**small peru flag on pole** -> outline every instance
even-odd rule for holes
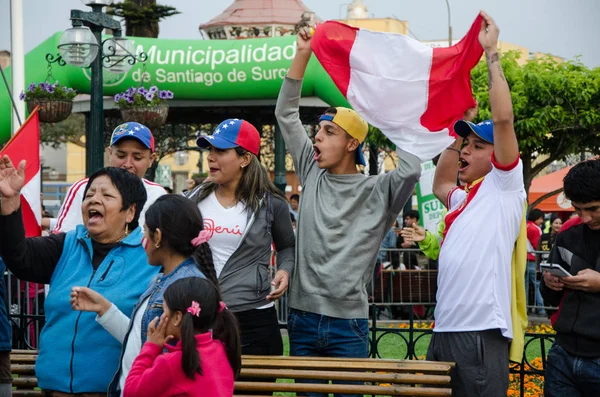
[[[41,183],[40,150],[40,129],[38,112],[36,108],[17,132],[6,144],[0,152],[0,156],[8,155],[15,167],[23,160],[26,160],[25,179],[24,185],[21,191],[21,205],[23,220],[27,237],[41,236]]]
[[[463,117],[464,112],[476,104],[471,91],[470,72],[481,58],[483,51],[478,39],[482,24],[482,17],[478,16],[465,37],[454,46],[446,48],[432,48],[404,35],[378,32],[355,28],[338,22],[328,21],[318,26],[311,41],[311,47],[318,60],[351,105],[368,123],[378,128],[398,147],[425,160],[433,158],[452,142],[455,136],[453,128],[454,122]]]

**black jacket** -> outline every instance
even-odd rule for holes
[[[557,333],[556,340],[561,347],[571,354],[583,357],[595,358],[600,357],[600,293],[590,293],[566,288],[562,291],[554,291],[541,282],[541,292],[546,304],[556,306],[561,306],[554,327]],[[589,268],[600,273],[600,231],[594,231],[582,223],[558,234],[550,255],[549,262],[559,264],[573,275],[584,269]]]

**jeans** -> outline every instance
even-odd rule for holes
[[[560,397],[564,396],[575,397],[595,397],[600,396],[600,358],[586,358],[572,355],[564,350],[558,343],[554,342],[548,353],[545,370],[544,397]]]
[[[342,357],[367,358],[368,354],[369,331],[367,319],[344,319],[331,317],[314,313],[290,309],[288,320],[288,328],[291,356]],[[306,383],[326,383],[322,381],[297,380]],[[309,393],[308,396],[321,396],[325,394]],[[337,394],[334,396],[350,396]]]
[[[537,278],[536,267],[536,261],[528,261],[527,263],[526,280],[525,278],[526,295],[528,302],[528,306],[533,306],[529,301],[529,286],[531,282],[535,288],[535,302],[534,306],[540,307],[539,312],[540,314],[545,315],[545,310],[542,308],[544,304],[542,296],[540,290],[540,282]]]

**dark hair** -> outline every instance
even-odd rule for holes
[[[265,169],[255,155],[251,153],[251,159],[249,165],[243,168],[242,176],[236,188],[235,196],[237,201],[243,203],[254,212],[258,210],[260,202],[267,193],[277,196],[285,200],[285,196],[282,194],[281,190],[274,185]],[[200,192],[197,199],[199,202],[205,199],[219,186],[211,180],[203,183],[203,187]],[[240,147],[236,147],[235,150],[238,156],[244,155],[249,152]]]
[[[191,242],[204,228],[203,219],[197,205],[185,197],[177,195],[162,195],[150,206],[145,215],[145,225],[152,234],[158,228],[162,233],[162,243],[174,251],[187,257],[193,257],[198,267],[207,278],[217,285],[218,283],[211,250],[207,242],[203,243],[196,247]]]
[[[290,201],[293,200],[299,201],[300,197],[299,194],[292,194],[290,197]]]
[[[122,200],[122,206],[121,211],[125,211],[135,204],[136,208],[133,220],[129,224],[130,231],[138,227],[140,214],[147,200],[147,193],[142,181],[138,176],[133,174],[122,168],[110,167],[104,167],[93,173],[89,178],[83,194],[84,200],[90,187],[95,179],[102,176],[108,176],[112,183],[119,192]]]
[[[220,303],[222,299],[218,288],[212,281],[195,277],[181,278],[173,283],[164,291],[164,302],[172,313],[179,311],[183,314],[181,326],[182,368],[188,378],[194,379],[196,373],[203,374],[200,356],[196,347],[195,335],[213,330],[213,338],[220,340],[224,345],[228,360],[232,368],[234,376],[238,375],[241,368],[241,351],[239,326],[236,317],[226,308],[220,312]],[[186,311],[194,301],[200,305],[201,311],[197,317]]]
[[[564,192],[567,198],[576,203],[589,203],[595,201],[600,201],[600,160],[587,160],[579,163],[572,168],[563,179],[564,187]]]
[[[190,179],[191,179],[194,181],[195,185],[194,187],[198,186],[203,183],[203,181],[207,178],[198,174],[193,174],[195,175],[192,175]]]
[[[418,220],[420,219],[420,216],[418,211],[414,210],[408,210],[404,215],[404,217],[409,217],[414,218]]]
[[[550,221],[550,225],[552,225],[556,219],[561,219],[561,223],[562,222],[562,218],[559,217],[557,213],[556,215],[555,213],[551,215]]]
[[[530,221],[534,222],[541,218],[544,218],[544,212],[536,208],[535,208],[531,210],[528,215],[527,220]]]

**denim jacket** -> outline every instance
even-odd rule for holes
[[[163,294],[167,287],[177,280],[182,278],[195,277],[205,278],[205,276],[199,269],[195,262],[192,258],[186,258],[180,265],[167,275],[165,275],[161,272],[152,279],[147,289],[140,297],[138,301],[134,306],[133,312],[130,318],[129,328],[123,342],[121,356],[119,363],[119,367],[109,387],[108,392],[108,396],[120,396],[119,384],[122,368],[122,362],[129,335],[133,325],[133,320],[142,302],[148,297],[148,305],[142,317],[141,334],[142,345],[146,342],[148,325],[155,317],[160,317],[163,313]]]

